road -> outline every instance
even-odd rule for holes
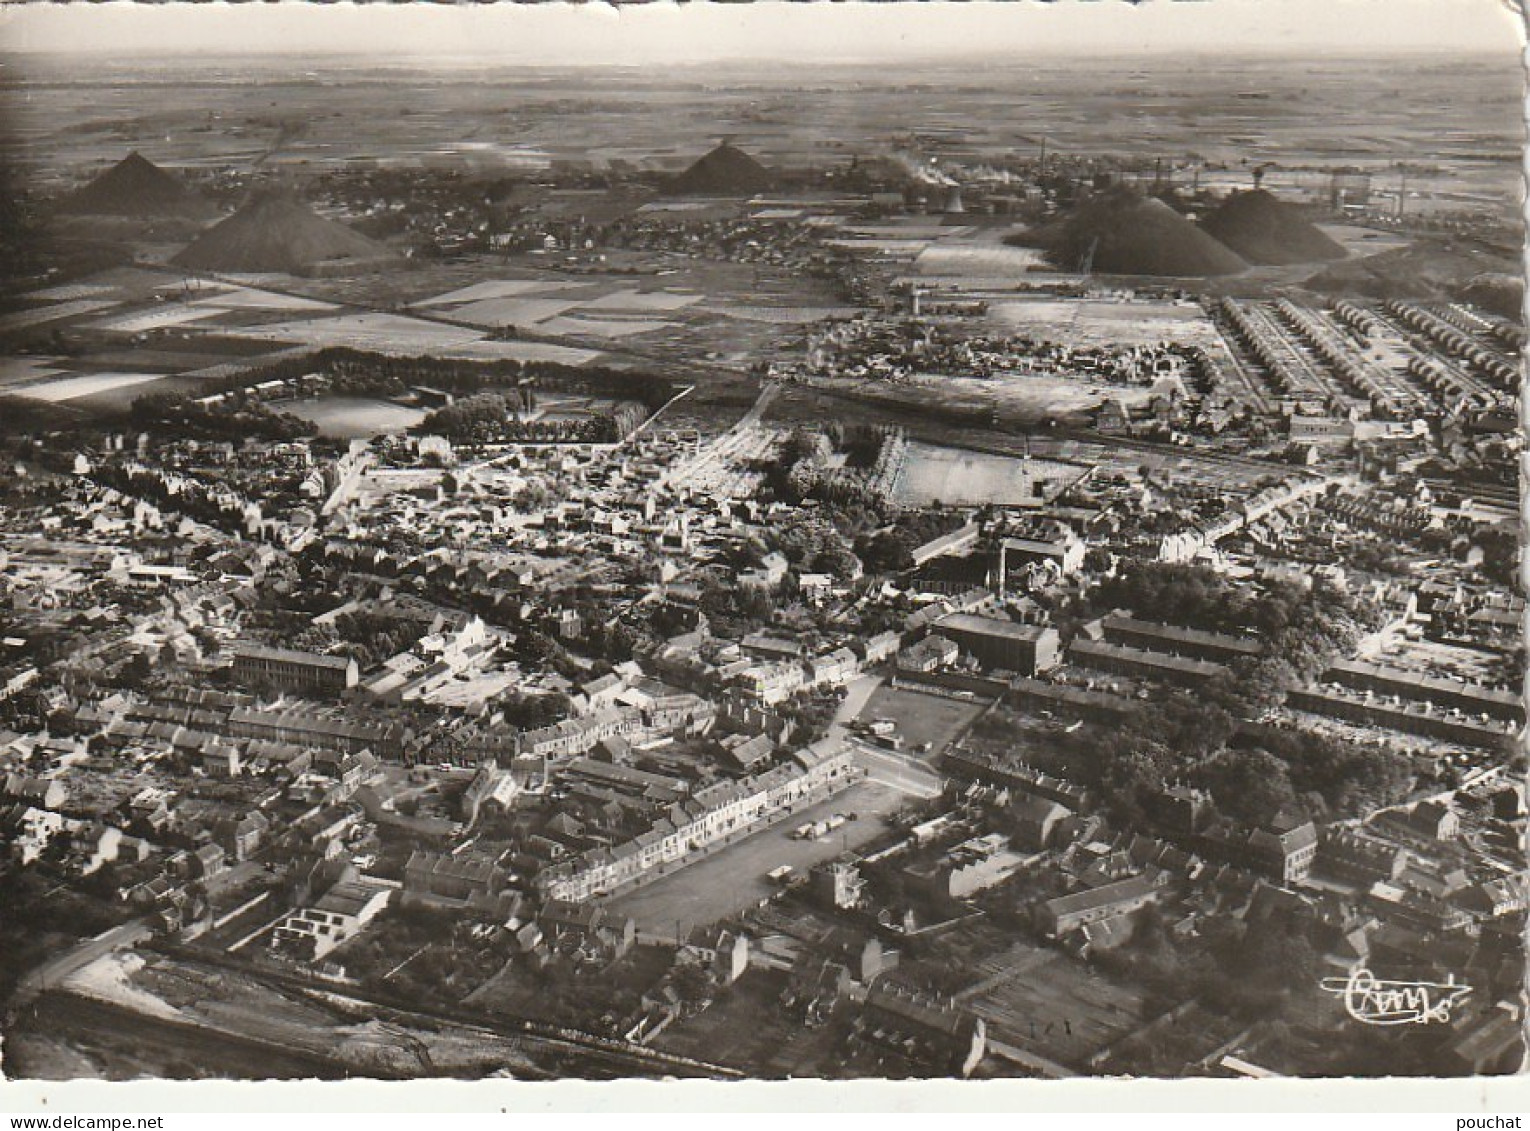
[[[846,737],[848,724],[856,719],[862,712],[872,696],[884,681],[882,676],[871,674],[865,674],[853,680],[846,685],[846,695],[832,718],[827,737],[835,739]]]
[[[92,962],[115,950],[133,946],[151,937],[149,926],[144,920],[135,919],[88,939],[31,971],[20,980],[9,1005],[13,1009],[18,1009],[30,1003],[43,993],[58,986],[62,981]]]
[[[851,744],[855,754],[857,764],[866,771],[868,779],[887,786],[904,794],[924,799],[937,797],[944,791],[941,777],[922,762],[894,752],[882,750],[857,740],[852,740]]]
[[[835,712],[828,731],[828,738],[848,741],[854,751],[857,764],[866,772],[868,779],[896,790],[900,793],[924,799],[940,796],[943,788],[941,778],[922,763],[894,752],[880,749],[858,739],[849,732],[848,725],[862,714],[871,698],[884,681],[880,675],[865,674],[847,684],[845,698]]]

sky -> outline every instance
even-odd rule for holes
[[[175,54],[220,55],[336,52],[398,62],[446,57],[507,64],[644,65],[767,59],[832,62],[955,59],[977,55],[1144,54],[1193,48],[1205,52],[1475,52],[1520,53],[1524,26],[1505,0],[1151,0],[1136,6],[1117,0],[1080,0],[953,3],[652,3],[618,9],[606,4],[314,4],[285,0],[279,3],[29,4],[0,7],[0,52],[79,52],[149,59]]]

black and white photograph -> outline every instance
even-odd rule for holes
[[[1053,1081],[1512,1077],[1526,1067],[1525,605],[1520,570],[1525,140],[1524,14],[1503,0],[1258,0],[927,4],[327,5],[13,4],[0,8],[0,1074],[9,1081]]]

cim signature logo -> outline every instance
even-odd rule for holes
[[[1449,975],[1446,983],[1380,980],[1364,967],[1358,967],[1346,978],[1328,978],[1321,980],[1321,988],[1342,998],[1347,1012],[1355,1021],[1371,1025],[1394,1025],[1448,1023],[1454,1006],[1471,993],[1471,986],[1456,982],[1454,974]]]

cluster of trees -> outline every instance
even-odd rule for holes
[[[796,746],[806,745],[825,737],[843,697],[843,690],[832,693],[800,693],[776,705],[775,712],[790,723],[789,743]]]
[[[502,713],[506,724],[520,730],[533,730],[552,725],[568,717],[572,709],[568,696],[560,693],[546,692],[530,692],[519,689],[510,689],[494,700],[493,709]]]
[[[1118,813],[1133,818],[1140,816],[1139,801],[1144,793],[1161,789],[1183,778],[1187,770],[1222,748],[1233,734],[1238,723],[1225,708],[1198,698],[1184,691],[1172,690],[1153,701],[1138,702],[1135,710],[1115,729],[1094,735],[1087,755],[1077,767],[1085,784],[1098,787]]]
[[[1093,602],[1100,610],[1121,606],[1150,610],[1156,619],[1213,631],[1243,633],[1251,630],[1265,637],[1291,627],[1302,627],[1324,617],[1346,616],[1373,628],[1378,614],[1364,602],[1319,580],[1309,589],[1293,583],[1273,583],[1258,591],[1238,588],[1206,566],[1139,560],[1124,562],[1115,575],[1104,580],[1094,593]]]
[[[1407,759],[1386,750],[1304,730],[1272,727],[1254,728],[1245,726],[1234,739],[1229,754],[1242,753],[1245,747],[1261,752],[1283,766],[1293,791],[1309,809],[1340,816],[1357,816],[1403,799],[1414,785],[1414,773]]]
[[[823,428],[797,428],[790,435],[768,470],[767,479],[778,493],[794,501],[813,498],[840,505],[854,505],[882,511],[886,501],[878,460],[894,433],[877,426],[834,421]],[[845,454],[842,467],[830,466],[836,452]]]
[[[852,580],[860,571],[860,563],[849,543],[834,525],[820,518],[802,515],[794,517],[770,532],[771,548],[780,551],[792,565],[804,570],[828,573],[840,580]]]
[[[324,349],[307,363],[310,372],[314,366],[337,382],[344,381],[348,391],[390,396],[412,386],[425,385],[461,396],[489,390],[504,392],[531,386],[533,398],[537,386],[596,396],[636,400],[652,411],[676,395],[674,383],[657,375],[603,366],[575,367],[554,362],[505,359],[484,361],[428,357],[396,357],[347,348]],[[262,373],[260,381],[271,377]]]
[[[1092,961],[1101,968],[1148,988],[1162,1009],[1196,997],[1213,1010],[1248,1021],[1277,1018],[1308,997],[1320,976],[1319,952],[1305,926],[1293,920],[1271,920],[1253,924],[1226,916],[1207,922],[1200,936],[1191,943],[1170,936],[1163,912],[1151,903],[1134,914],[1132,935],[1123,947],[1095,955]]]
[[[1485,526],[1476,530],[1473,543],[1482,551],[1483,556],[1480,568],[1484,575],[1494,582],[1513,588],[1516,584],[1520,561],[1517,531]]]
[[[277,412],[259,402],[237,398],[230,402],[211,406],[203,405],[184,395],[171,393],[151,393],[134,398],[130,408],[130,420],[138,428],[169,431],[178,436],[236,440],[253,438],[276,441],[287,441],[315,435],[317,425],[289,413]]]
[[[158,475],[146,470],[130,471],[118,464],[100,464],[94,468],[93,477],[100,483],[128,495],[151,500],[167,510],[182,514],[209,525],[228,530],[242,530],[244,518],[242,509],[229,507],[213,500],[202,490],[183,491],[173,496]]]
[[[343,651],[356,659],[361,670],[366,670],[399,653],[413,647],[420,635],[418,624],[413,622],[359,609],[337,617],[333,623],[335,632],[344,645]]]
[[[922,510],[905,512],[896,517],[888,526],[862,535],[855,540],[854,549],[868,573],[896,573],[913,567],[913,550],[954,530],[962,524],[962,515],[943,508],[929,508]]]
[[[575,419],[523,419],[520,414],[526,410],[525,397],[520,391],[477,393],[433,411],[414,428],[417,433],[441,435],[460,443],[479,444],[503,442],[558,443],[611,443],[631,433],[647,416],[646,408],[636,402],[622,402],[606,413]]]
[[[63,869],[46,860],[25,868],[13,868],[0,872],[0,905],[18,912],[0,917],[0,995],[7,997],[27,971],[50,959],[75,940],[93,936],[124,921],[129,913],[127,906],[114,898],[106,899],[72,890],[72,885],[61,884]]]
[[[1284,809],[1294,807],[1312,816],[1352,817],[1404,799],[1416,783],[1410,762],[1395,753],[1304,730],[1256,727],[1240,722],[1224,708],[1182,692],[1173,692],[1154,702],[1143,702],[1118,728],[1092,734],[1088,741],[1059,752],[1057,767],[1068,776],[1100,790],[1120,816],[1130,822],[1141,817],[1141,797],[1179,782],[1207,789],[1221,812],[1250,826],[1264,825]],[[1004,719],[995,717],[990,729],[1004,727]]]
[[[1285,692],[1320,675],[1338,654],[1351,650],[1363,634],[1381,626],[1382,611],[1369,601],[1343,591],[1318,578],[1310,588],[1291,583],[1272,583],[1259,591],[1237,588],[1207,567],[1131,560],[1102,582],[1091,595],[1090,604],[1095,613],[1122,606],[1148,611],[1158,620],[1237,635],[1256,633],[1264,644],[1263,656],[1236,661],[1204,690],[1206,699],[1237,715],[1249,715],[1283,700]]]
[[[775,602],[769,593],[759,589],[742,590],[734,584],[725,582],[714,574],[706,574],[702,580],[702,591],[697,604],[715,633],[728,637],[741,636],[772,620],[775,614]],[[655,627],[663,635],[673,635],[664,631],[668,625],[656,619]],[[665,616],[667,621],[678,623],[672,613]],[[690,626],[685,625],[676,631],[687,631]]]
[[[1152,702],[1143,702],[1118,728],[1095,735],[1068,765],[1067,774],[1101,790],[1118,812],[1129,820],[1139,816],[1142,795],[1180,782],[1208,789],[1220,812],[1249,825],[1263,825],[1291,805],[1313,816],[1355,817],[1407,797],[1416,779],[1409,761],[1395,753],[1304,730],[1254,726],[1239,720],[1224,707],[1185,692],[1172,692]]]

